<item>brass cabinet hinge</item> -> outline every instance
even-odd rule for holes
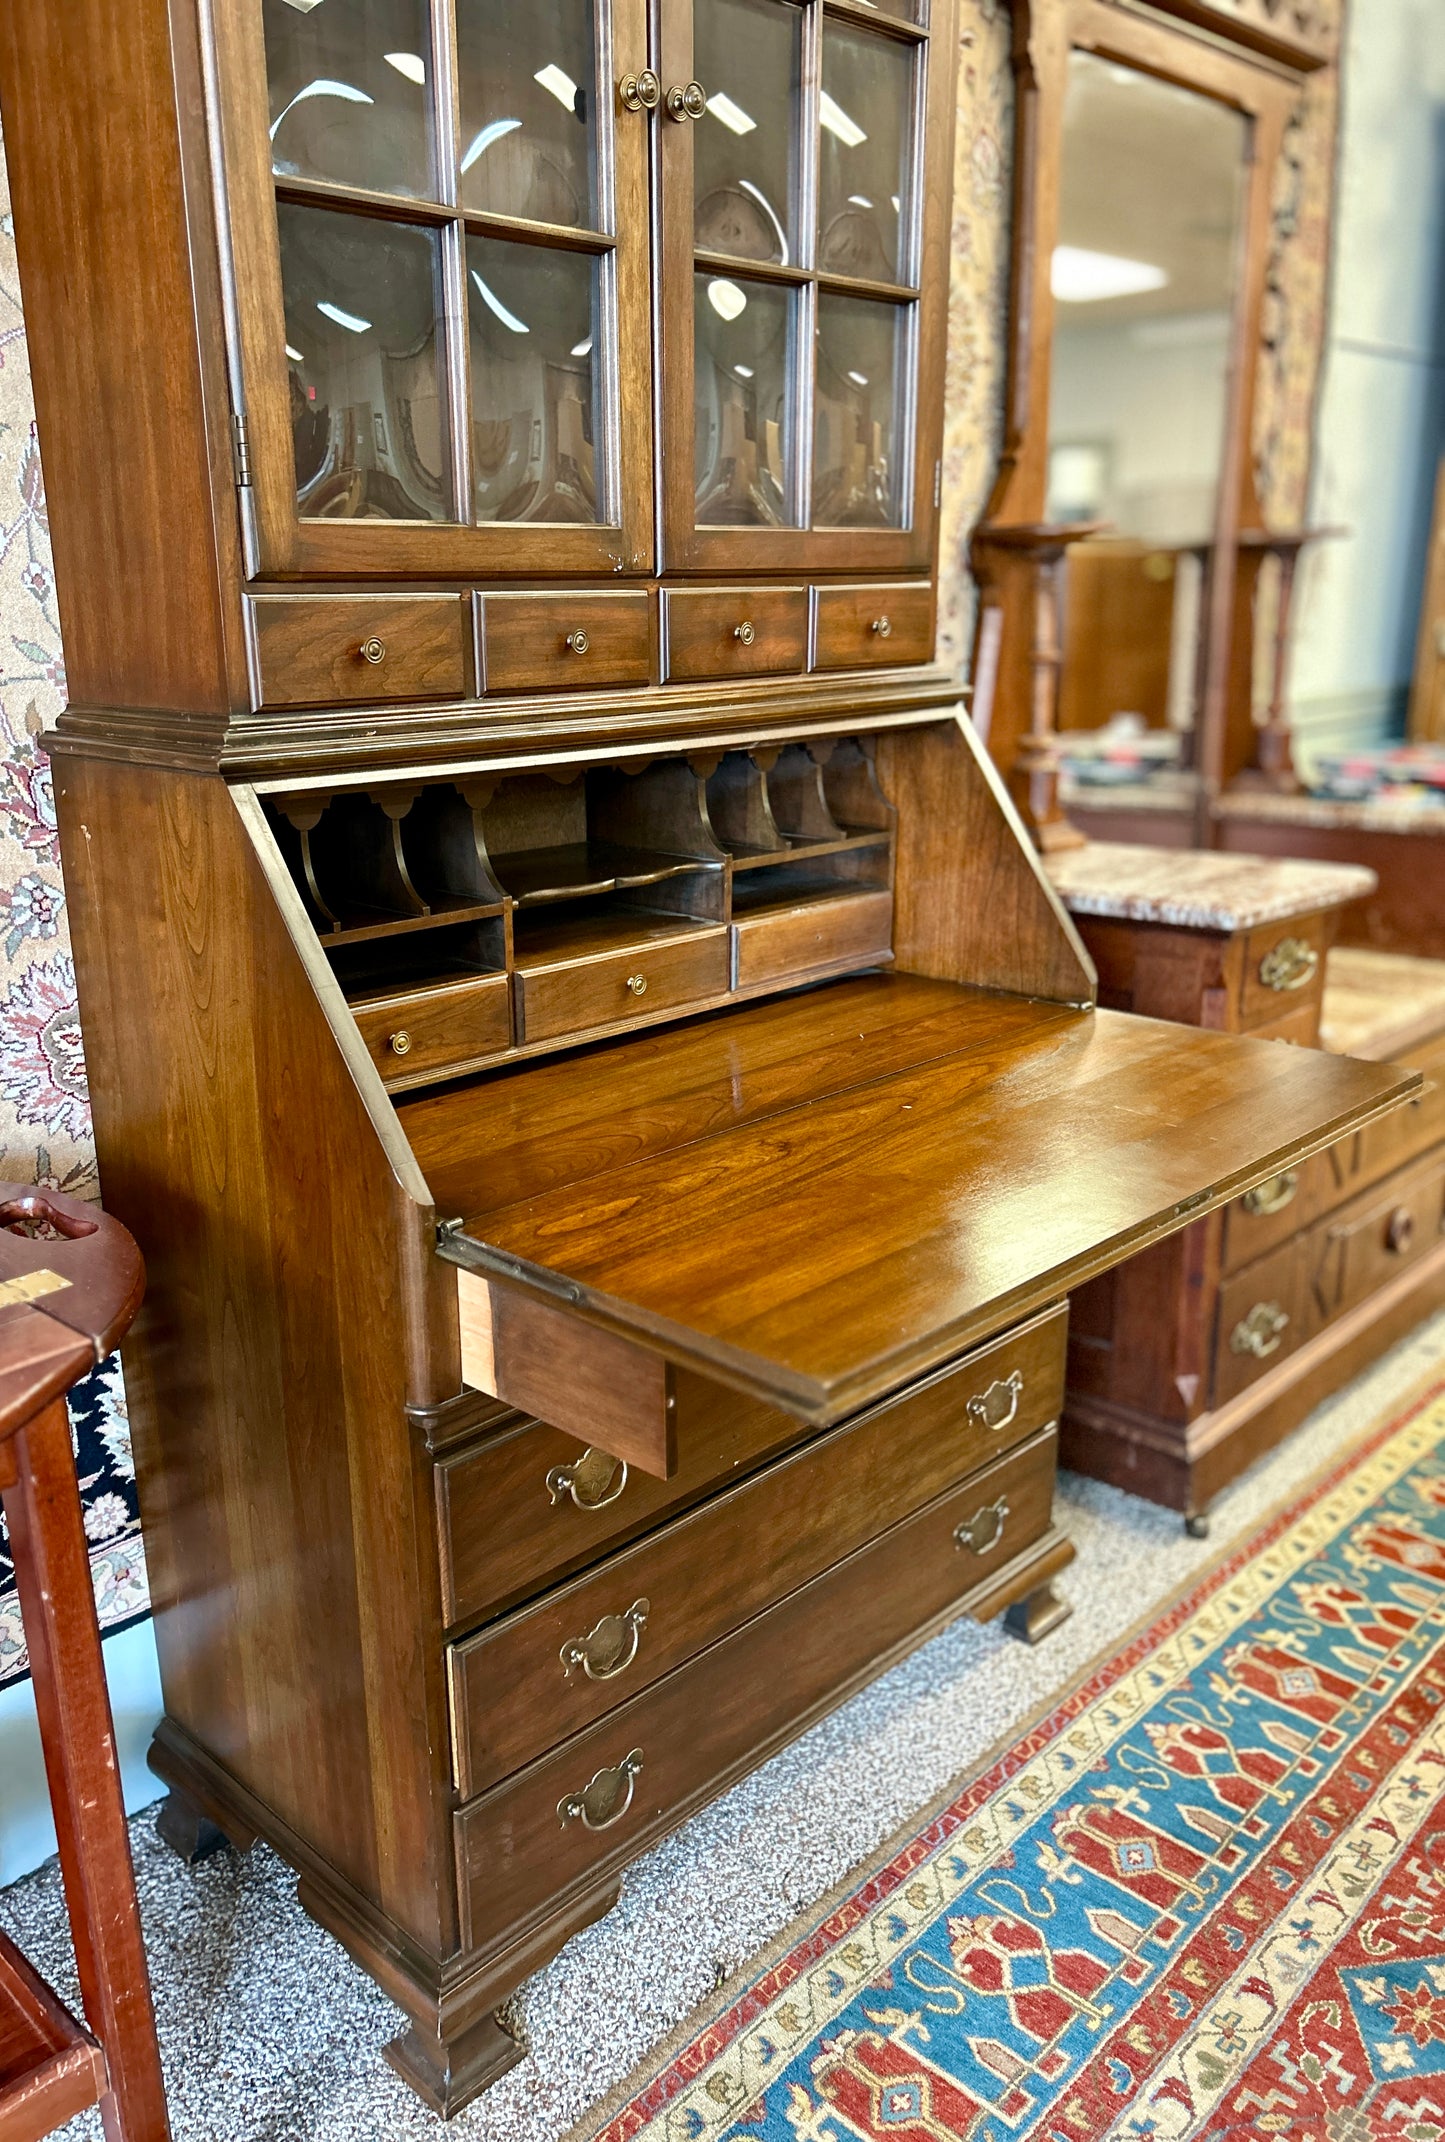
[[[234,480],[238,488],[251,488],[252,476],[248,435],[244,415],[238,411],[233,411],[231,417]]]

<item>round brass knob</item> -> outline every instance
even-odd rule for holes
[[[388,1045],[392,1053],[398,1057],[405,1057],[410,1053],[412,1046],[412,1041],[408,1031],[400,1030],[388,1037]]]
[[[567,635],[565,644],[568,650],[579,655],[585,655],[590,649],[590,639],[588,633],[582,629],[578,629]]]
[[[647,987],[647,979],[641,974],[631,974],[626,979],[626,987],[629,993],[639,997],[646,993]]]
[[[1391,1253],[1404,1254],[1412,1244],[1415,1228],[1414,1216],[1408,1208],[1402,1206],[1395,1209],[1389,1217],[1386,1234],[1386,1246]]]
[[[672,119],[680,123],[701,118],[707,111],[707,95],[701,84],[694,79],[685,85],[675,85],[668,90],[666,101],[668,113]]]
[[[744,620],[734,628],[736,639],[745,646],[750,646],[754,644],[756,637],[756,630],[751,620]]]
[[[656,74],[650,70],[643,70],[639,73],[623,75],[618,86],[620,100],[626,110],[632,111],[655,110],[661,99],[661,84]]]
[[[384,660],[386,653],[385,643],[378,637],[370,636],[362,642],[359,649],[360,657],[372,665],[380,664]]]
[[[886,639],[891,636],[892,627],[890,618],[886,615],[873,619],[871,626],[871,631],[880,638]]]

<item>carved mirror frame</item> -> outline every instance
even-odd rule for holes
[[[1090,532],[1088,524],[1051,526],[1045,521],[1054,307],[1050,265],[1060,225],[1064,109],[1070,52],[1083,50],[1223,103],[1247,120],[1239,266],[1228,348],[1226,406],[1211,569],[1201,615],[1194,762],[1197,784],[1195,839],[1204,840],[1210,801],[1225,778],[1256,760],[1249,657],[1243,649],[1260,559],[1277,541],[1266,532],[1254,481],[1253,424],[1276,170],[1303,76],[1330,58],[1329,27],[1319,0],[1165,0],[1169,13],[1119,0],[1013,0],[1012,60],[1016,94],[1009,344],[1003,445],[998,476],[970,547],[979,600],[972,676],[974,717],[1036,843],[1045,850],[1082,841],[1060,807],[1054,718],[1058,695],[1060,583],[1069,544]],[[1285,739],[1283,778],[1292,783]],[[1241,537],[1250,556],[1241,576]]]

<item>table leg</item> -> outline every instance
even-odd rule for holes
[[[110,2086],[102,2107],[107,2142],[169,2142],[169,2129],[108,1693],[105,1680],[66,1406],[56,1400],[14,1434],[15,1476],[3,1493],[86,2017],[105,2052]]]

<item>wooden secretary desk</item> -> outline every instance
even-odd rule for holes
[[[154,1748],[173,1842],[266,1837],[299,1871],[302,1898],[413,2019],[390,2057],[438,2109],[453,2111],[520,2055],[495,2006],[613,1898],[629,1858],[954,1613],[1004,1610],[1035,1637],[1066,1611],[1047,1587],[1073,1553],[1050,1514],[1068,1288],[1394,1104],[1415,1074],[1092,1010],[1093,972],[931,658],[956,23],[950,0],[562,0],[75,0],[3,12],[0,81],[72,694],[53,752],[105,1198],[144,1246],[152,1292],[126,1359],[168,1713]]]

